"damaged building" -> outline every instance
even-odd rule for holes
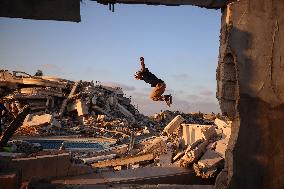
[[[284,2],[280,0],[202,0],[167,1],[162,0],[154,1],[127,0],[111,1],[105,0],[98,3],[114,5],[115,3],[136,4],[169,5],[192,5],[210,9],[221,9],[222,13],[221,21],[219,59],[216,77],[217,83],[217,96],[222,112],[228,116],[232,122],[232,131],[225,157],[225,168],[217,178],[215,188],[284,188],[283,173],[283,152],[282,148],[284,141],[282,136],[283,130],[283,80],[282,76],[283,36],[282,26]],[[207,172],[203,170],[205,165],[219,165],[219,157],[224,155],[224,151],[216,154],[219,143],[202,139],[196,143],[191,143],[191,138],[186,137],[187,144],[192,144],[177,157],[189,160],[193,160],[202,153],[206,157],[212,157],[210,163],[201,157],[199,161],[194,163],[194,170],[203,177],[208,177],[215,168],[214,166]],[[41,10],[44,6],[33,1],[33,6],[24,6],[18,11],[7,11],[23,2],[23,0],[13,1],[1,1],[1,16],[41,19],[48,19],[78,21],[78,17],[67,17],[72,11],[72,7],[67,11],[56,11],[59,15],[49,13],[46,9]],[[78,16],[80,4],[77,0],[73,10],[73,14]],[[43,14],[28,14],[36,9]],[[221,147],[226,137],[218,140]],[[187,133],[192,129],[183,124]],[[215,147],[215,152],[210,151]],[[45,4],[45,7],[53,6]],[[71,5],[65,1],[66,5]],[[63,6],[55,6],[59,8]]]
[[[151,177],[167,177],[179,174],[179,170],[184,174],[189,174],[190,169],[193,177],[200,178],[192,183],[211,183],[224,166],[224,155],[230,133],[230,121],[224,117],[213,114],[207,115],[201,113],[187,114],[179,112],[164,111],[149,117],[143,115],[131,104],[131,100],[125,96],[121,88],[104,86],[97,83],[82,81],[72,81],[64,79],[46,76],[42,74],[31,75],[24,72],[1,70],[1,99],[8,112],[3,126],[4,130],[0,143],[3,152],[0,153],[2,168],[20,171],[21,179],[16,171],[14,178],[19,183],[30,180],[30,184],[33,184],[32,178],[36,175],[40,177],[49,177],[53,179],[53,185],[59,186],[71,182],[67,179],[72,176],[76,178],[83,174],[87,174],[91,177],[111,171],[122,171],[146,169],[158,167],[167,170]],[[50,161],[53,165],[46,171],[42,171],[40,167],[44,166],[44,161]],[[70,171],[55,173],[59,169],[70,169]],[[60,161],[66,161],[61,168],[57,165]],[[125,178],[118,183],[126,182],[130,179]],[[171,172],[167,172],[170,167],[175,168]],[[94,185],[101,184],[95,182],[88,185]],[[59,179],[67,176],[63,182]],[[2,179],[7,180],[4,175]],[[209,160],[214,157],[214,161]],[[39,170],[31,172],[30,170]]]

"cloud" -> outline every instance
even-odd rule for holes
[[[127,85],[117,82],[102,82],[103,85],[114,87],[119,87],[123,89],[123,91],[134,91],[137,89],[133,86]]]
[[[176,74],[171,76],[176,80],[180,80],[178,81],[183,80],[188,80],[192,78],[186,73],[182,73],[180,74]]]
[[[133,92],[129,93],[130,95],[138,98],[144,97],[143,98],[151,96],[150,95],[150,93],[142,92]]]
[[[219,104],[216,102],[198,102],[194,103],[190,103],[191,107],[190,109],[191,109],[195,112],[202,111],[200,112],[206,113],[210,113],[212,112],[217,113],[221,112],[220,109]]]
[[[171,107],[168,107],[165,102],[161,101],[162,102],[156,102],[149,99],[149,96],[144,93],[134,93],[137,94],[132,96],[132,104],[137,105],[138,105],[139,111],[144,114],[150,116],[148,115],[152,115],[155,113],[166,110],[176,111],[177,110],[185,113],[196,112],[200,111],[206,113],[214,112],[216,113],[220,112],[219,106],[217,101],[212,100],[210,101],[195,101],[197,100],[192,98],[188,99],[180,98],[176,96],[173,96],[173,103]],[[195,95],[194,98],[199,98],[199,96]]]
[[[200,95],[207,96],[211,96],[215,93],[213,92],[208,90],[204,90],[200,92]]]
[[[85,66],[81,68],[77,68],[82,70],[79,71],[82,72],[85,76],[87,78],[92,78],[92,80],[95,76],[95,80],[99,80],[101,81],[111,76],[111,74],[110,70],[99,68],[94,67],[96,66]]]
[[[187,96],[189,98],[187,99],[194,100],[199,100],[200,98],[200,96],[193,94],[191,94]]]
[[[177,92],[176,90],[177,94],[182,94],[186,93],[186,92],[182,90],[178,90]]]

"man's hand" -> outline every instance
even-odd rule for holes
[[[144,57],[140,57],[141,71],[143,72],[145,70]]]
[[[137,72],[136,72],[134,76],[135,76],[135,79],[140,80],[142,79],[142,73],[143,72],[139,71]]]

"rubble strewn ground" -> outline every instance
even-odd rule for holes
[[[85,164],[97,172],[127,169],[136,169],[142,167],[162,166],[169,167],[188,167],[194,169],[196,175],[205,178],[213,178],[224,168],[224,158],[231,130],[231,122],[224,117],[215,114],[191,113],[184,113],[176,111],[163,111],[150,117],[142,115],[131,103],[131,99],[126,97],[120,88],[104,86],[93,82],[79,81],[72,81],[53,77],[41,76],[32,76],[23,72],[9,72],[4,70],[0,72],[0,96],[9,112],[3,121],[6,131],[12,121],[24,107],[29,107],[30,111],[10,140],[1,150],[21,154],[17,158],[30,157],[37,157],[41,155],[53,155],[67,152],[71,154],[70,161],[74,164]],[[74,149],[68,147],[68,142],[65,137],[80,140],[100,139],[106,143],[99,149],[78,147]],[[40,137],[46,140],[54,136],[59,137],[62,144],[53,149],[43,149],[42,145],[27,141]],[[24,136],[27,140],[14,140]]]

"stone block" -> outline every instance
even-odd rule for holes
[[[227,149],[228,144],[229,140],[229,138],[224,138],[226,139],[222,139],[216,142],[216,146],[215,150],[221,157],[225,158],[225,152]]]
[[[182,133],[183,131],[182,139],[184,140],[185,144],[186,145],[190,145],[199,140],[205,137],[203,135],[202,133],[202,129],[208,128],[212,126],[211,125],[207,125],[191,124],[182,124]]]
[[[208,126],[210,127],[205,127],[201,129],[202,134],[202,138],[203,138],[208,141],[213,138],[216,137],[217,137],[217,132],[215,128],[215,126]]]
[[[168,134],[166,135],[170,135],[171,134],[179,128],[183,121],[184,123],[185,119],[180,115],[178,115],[164,128],[163,132],[166,133]]]
[[[198,165],[202,167],[209,167],[207,168],[215,166],[223,160],[223,159],[218,153],[213,150],[207,150],[205,153],[198,162]]]
[[[222,128],[231,127],[231,121],[228,121],[226,122],[218,118],[217,117],[214,121],[215,125],[219,128]]]
[[[78,99],[76,102],[76,108],[78,115],[78,116],[82,116],[88,114],[88,108],[86,104],[83,100]]]
[[[53,120],[53,116],[50,114],[35,115],[29,114],[26,118],[23,123],[24,126],[38,126],[51,124]]]

